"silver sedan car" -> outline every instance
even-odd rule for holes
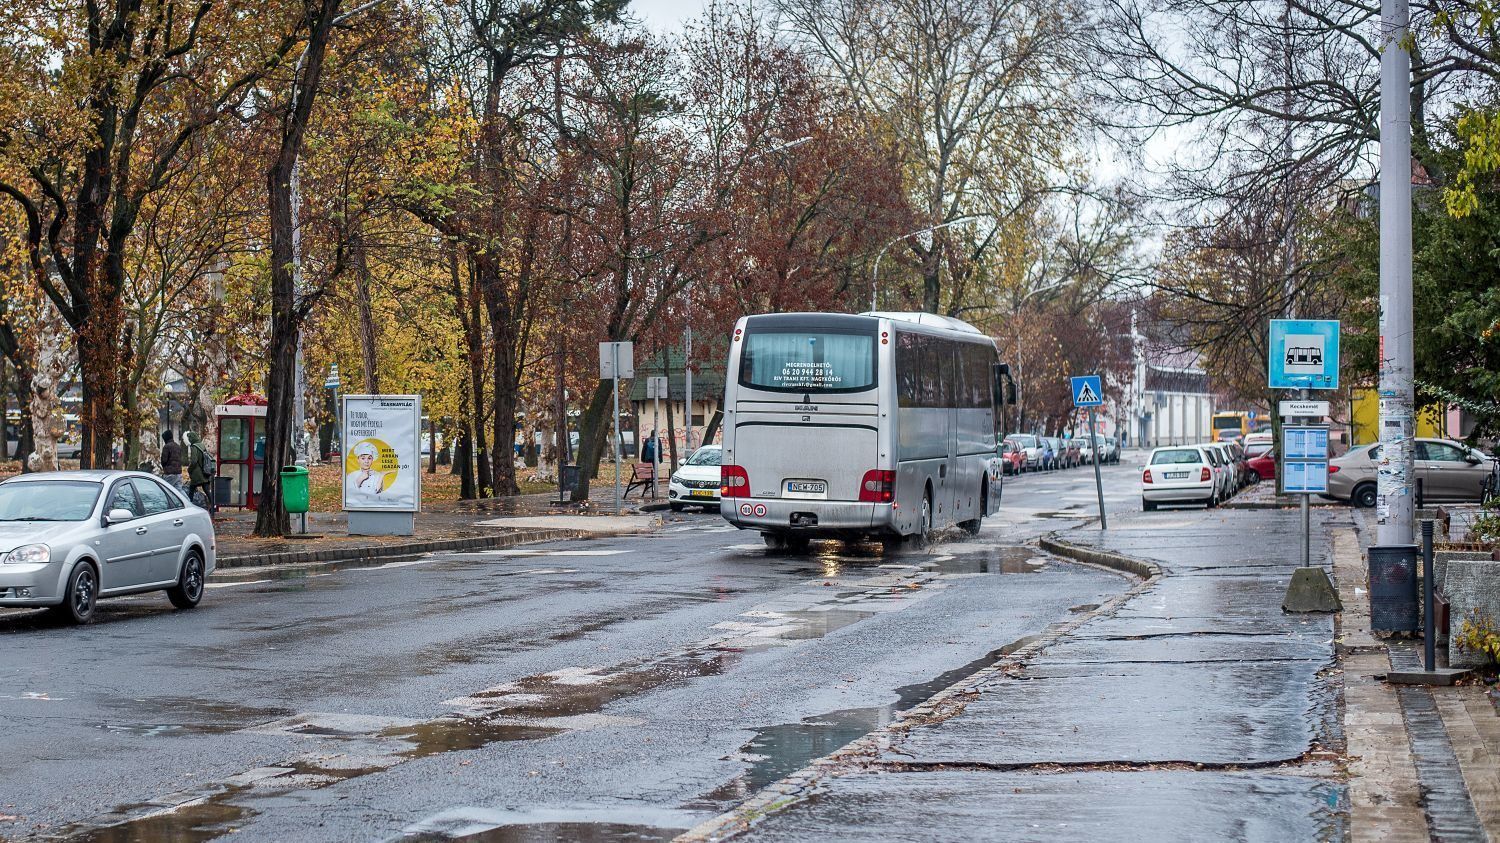
[[[98,598],[165,589],[173,605],[184,610],[196,606],[202,597],[205,579],[215,568],[215,537],[210,513],[190,503],[181,493],[150,474],[120,471],[66,471],[15,476],[0,483],[0,607],[50,607],[63,621],[85,623],[92,619]]]

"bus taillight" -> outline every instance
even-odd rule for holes
[[[744,468],[736,465],[723,465],[721,469],[721,484],[720,493],[722,498],[741,497],[750,497],[748,474]]]
[[[859,498],[860,502],[888,503],[892,502],[894,497],[894,486],[896,479],[896,471],[875,469],[867,471],[864,476],[861,484]]]

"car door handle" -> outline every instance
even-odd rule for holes
[[[174,527],[181,527],[184,523],[182,519],[179,518],[174,520],[172,523]]]
[[[134,531],[138,535],[143,535],[147,534],[148,530],[146,527],[142,526],[143,527],[139,527]]]

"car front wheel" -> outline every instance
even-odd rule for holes
[[[70,575],[64,602],[53,609],[54,616],[71,624],[85,624],[91,621],[95,612],[98,590],[98,574],[89,562],[78,562]]]
[[[190,551],[183,564],[178,583],[167,590],[169,600],[177,609],[190,609],[198,605],[202,597],[204,586],[204,562],[198,551]]]

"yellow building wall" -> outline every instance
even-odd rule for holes
[[[1353,421],[1354,445],[1370,444],[1378,440],[1379,403],[1377,391],[1373,389],[1354,390],[1353,397]],[[1433,404],[1418,410],[1416,416],[1416,436],[1423,438],[1442,438],[1446,437],[1444,408],[1440,405]]]

